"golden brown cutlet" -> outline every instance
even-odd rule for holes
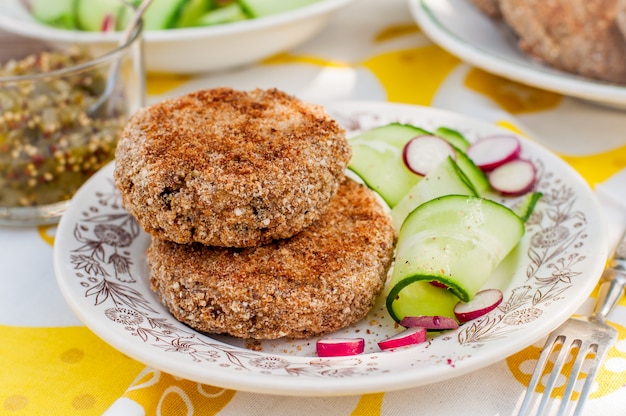
[[[148,261],[151,268],[151,285],[175,318],[195,329],[204,332],[228,334],[239,338],[272,339],[282,337],[305,338],[335,331],[362,319],[373,306],[376,296],[381,292],[392,262],[395,238],[393,226],[389,216],[373,192],[364,186],[348,179],[340,187],[324,214],[309,227],[289,239],[278,240],[266,245],[241,249],[211,247],[199,244],[182,245],[155,238],[148,252]]]
[[[344,130],[319,106],[305,103],[277,89],[239,91],[225,88],[198,91],[153,105],[135,114],[128,123],[117,147],[114,177],[125,207],[138,221],[144,230],[155,237],[179,243],[197,242],[213,246],[244,247],[264,244],[278,238],[288,238],[308,226],[323,213],[343,177],[351,152]]]

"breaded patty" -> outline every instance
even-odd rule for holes
[[[528,54],[558,69],[594,79],[622,84],[626,83],[626,43],[618,28],[616,21],[616,0],[500,0],[500,9],[506,22],[519,37],[519,48]]]
[[[151,286],[176,319],[202,332],[229,334],[236,337],[258,339],[273,339],[281,337],[304,338],[335,331],[362,319],[372,307],[376,297],[381,291],[391,264],[394,246],[394,231],[390,218],[371,190],[348,179],[341,186],[323,216],[306,229],[289,239],[279,240],[267,245],[242,249],[211,247],[199,244],[181,245],[154,238],[146,256],[151,269]]]
[[[290,237],[309,225],[321,215],[337,188],[351,155],[351,151],[343,129],[319,106],[304,103],[293,97],[275,89],[244,92],[225,88],[200,91],[158,103],[138,112],[129,120],[117,147],[114,177],[125,207],[138,221],[144,230],[153,236],[179,243],[197,242],[209,245],[228,247],[245,247],[268,243],[274,239]]]
[[[618,27],[625,41],[626,41],[626,0],[617,0],[617,12],[616,19]]]

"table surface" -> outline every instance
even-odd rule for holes
[[[412,415],[420,411],[435,415],[472,415],[491,416],[515,414],[526,388],[520,380],[527,379],[543,341],[478,371],[454,379],[407,390],[343,397],[315,398],[262,395],[219,388],[177,378],[144,365],[113,349],[85,327],[67,306],[55,282],[52,263],[55,226],[25,228],[0,228],[0,328],[3,334],[0,351],[0,415],[77,414],[138,415],[149,414],[288,415]],[[464,63],[432,43],[412,20],[405,0],[358,0],[339,13],[322,33],[298,48],[244,68],[203,75],[148,74],[149,103],[203,88],[226,86],[242,89],[277,87],[306,101],[320,103],[347,100],[387,101],[438,107],[520,131],[559,155],[582,175],[600,200],[609,226],[610,247],[614,246],[626,222],[622,209],[626,208],[626,113],[525,86],[487,73]],[[626,300],[622,299],[609,319],[620,335],[601,370],[584,415],[626,415]],[[593,294],[578,312],[587,314],[593,302]]]

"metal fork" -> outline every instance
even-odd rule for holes
[[[616,249],[612,260],[603,275],[598,295],[592,314],[588,317],[579,319],[571,318],[551,333],[543,347],[519,411],[518,416],[525,416],[537,398],[535,391],[544,371],[546,365],[550,356],[558,351],[553,367],[544,387],[544,391],[535,415],[544,415],[555,383],[570,353],[576,355],[567,380],[567,384],[558,409],[558,416],[566,415],[568,408],[574,412],[573,416],[581,415],[584,406],[597,372],[609,350],[617,339],[617,331],[605,322],[607,317],[623,294],[626,283],[626,233],[624,233]],[[584,363],[591,360],[578,400],[570,401],[576,383]]]

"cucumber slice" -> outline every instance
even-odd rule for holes
[[[238,2],[242,8],[250,17],[255,18],[281,13],[315,3],[320,0],[292,0],[288,1],[282,0],[238,0]]]
[[[153,0],[149,7],[146,10],[143,17],[144,26],[144,30],[161,30],[173,28],[178,20],[182,12],[191,0]]]
[[[123,7],[119,12],[116,23],[116,30],[119,31],[123,31],[128,25],[132,17],[134,8],[129,7]],[[145,26],[145,21],[143,23]]]
[[[524,234],[524,224],[518,215],[508,208],[493,201],[477,197],[457,195],[447,195],[424,203],[414,210],[405,220],[400,231],[396,251],[396,259],[387,300],[387,307],[392,317],[397,320],[403,318],[393,313],[396,308],[396,303],[401,302],[397,307],[404,311],[411,311],[411,306],[402,304],[415,296],[402,295],[404,290],[413,291],[411,287],[418,281],[437,281],[447,286],[449,291],[461,300],[467,302],[477,293],[499,264],[518,243]]]
[[[475,196],[478,196],[477,192],[452,158],[448,157],[445,161],[441,163],[408,191],[405,195],[395,206],[391,211],[391,216],[396,229],[400,230],[405,218],[416,208],[423,203],[442,196],[451,194]]]
[[[30,11],[34,18],[41,22],[51,26],[63,29],[68,29],[72,30],[77,28],[77,24],[75,18],[75,9],[79,0],[58,0],[54,1],[46,0],[30,0],[29,3]]]
[[[350,139],[353,153],[348,168],[362,178],[367,185],[381,196],[390,207],[394,207],[402,198],[422,177],[410,171],[403,162],[402,154],[405,144],[414,137],[430,133],[417,127],[399,123],[390,123],[390,124],[374,128],[364,132]]]
[[[430,135],[433,133],[413,125],[406,124],[395,122],[393,122],[386,125],[375,127],[363,132],[358,135],[351,138],[351,142],[361,143],[362,142],[384,142],[402,151],[407,142],[414,137],[422,135]]]
[[[393,298],[387,297],[387,308],[392,318],[399,323],[404,317],[411,316],[442,316],[454,318],[454,308],[460,299],[447,289],[441,287],[437,287],[424,280],[408,278],[402,282],[402,286],[394,287],[394,291]]]
[[[189,0],[179,11],[177,21],[175,22],[173,27],[178,28],[190,27],[199,25],[198,20],[207,13],[217,7],[214,0]]]
[[[200,26],[207,26],[234,22],[248,19],[248,16],[244,12],[238,3],[231,3],[231,4],[218,8],[212,10],[204,14],[196,21],[195,25]]]
[[[530,217],[536,205],[539,200],[544,195],[540,192],[531,192],[524,195],[518,203],[512,208],[515,213],[520,217],[523,222],[526,222]]]
[[[444,126],[440,126],[434,132],[434,134],[444,139],[454,147],[457,153],[457,158],[456,162],[468,178],[481,197],[490,187],[490,185],[486,174],[467,156],[466,151],[470,146],[470,142],[458,131]]]
[[[438,128],[432,133],[438,136],[443,138],[456,148],[464,152],[470,147],[470,143],[461,133],[456,130],[446,127],[442,126]]]
[[[103,23],[107,15],[112,16],[116,18],[124,14],[124,9],[128,9],[118,0],[99,0],[93,1],[81,0],[77,0],[76,5],[76,25],[80,30],[89,31],[101,31],[103,27]]]
[[[491,189],[487,175],[462,151],[458,148],[455,148],[457,157],[456,162],[459,167],[463,172],[474,188],[479,196],[484,196],[485,193]]]

